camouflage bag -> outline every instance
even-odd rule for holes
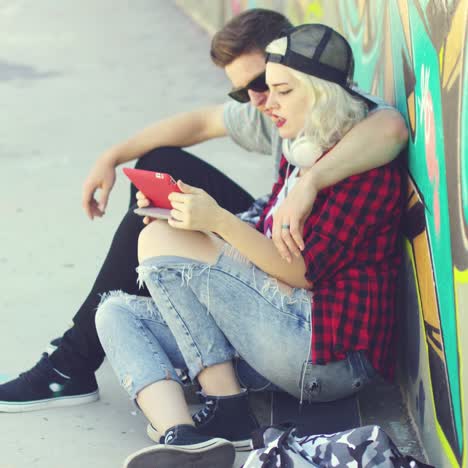
[[[268,427],[253,436],[254,448],[243,467],[248,468],[308,468],[312,467],[329,468],[335,467],[352,468],[435,468],[430,465],[424,464],[409,456],[405,456],[401,453],[387,434],[378,426],[373,425],[353,429],[333,434],[324,434],[301,437],[296,437],[294,428]]]

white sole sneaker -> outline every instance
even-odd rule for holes
[[[245,452],[253,450],[251,438],[239,441],[230,441],[234,446],[235,450],[238,452]],[[160,443],[161,435],[149,422],[147,425],[146,432],[149,439],[158,444]]]
[[[20,413],[44,409],[61,407],[74,406],[93,402],[99,400],[99,390],[96,390],[95,392],[73,396],[57,397],[35,401],[17,402],[0,401],[0,412],[13,413]]]
[[[148,423],[147,425],[146,432],[149,439],[158,444],[159,443],[160,443],[161,438],[161,434],[153,427],[151,423]]]
[[[248,452],[253,450],[252,441],[251,439],[244,439],[246,440],[232,441],[231,442],[234,446],[236,452]]]
[[[124,463],[124,468],[179,468],[183,467],[198,468],[232,468],[235,458],[235,451],[233,445],[224,439],[216,438],[197,444],[182,446],[160,444],[145,448],[129,456]]]

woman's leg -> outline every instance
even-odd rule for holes
[[[96,324],[99,336],[104,349],[121,385],[137,403],[159,435],[164,434],[170,427],[182,424],[194,426],[185,401],[179,378],[174,369],[186,369],[186,365],[174,337],[151,298],[131,296],[121,292],[112,292],[102,302],[97,311]],[[237,386],[233,390],[231,381],[236,381],[232,367],[228,369],[225,362],[205,370],[213,373],[212,378],[216,385],[212,385],[208,378],[205,390],[217,395],[230,395],[241,392]],[[236,437],[236,432],[221,433],[221,431],[211,431],[206,435],[215,436],[222,436],[234,442],[235,446],[241,449],[246,445],[245,439],[250,437],[250,429],[245,437]]]
[[[180,300],[176,296],[180,296],[184,306],[192,310],[192,314],[202,319],[197,320],[200,329],[196,332],[199,338],[195,347],[190,336],[183,342],[180,333],[176,335],[179,346],[184,356],[184,349],[190,349],[196,363],[203,363],[202,367],[196,371],[188,365],[191,378],[197,377],[202,387],[205,380],[207,385],[218,394],[239,394],[240,388],[235,377],[232,361],[235,355],[235,350],[229,345],[217,326],[210,327],[211,322],[202,320],[206,314],[206,308],[189,289],[183,287],[183,294],[178,293],[174,288],[169,293],[161,295],[158,289],[150,288],[150,292],[159,309],[172,330],[173,317],[165,313],[167,307],[172,308],[172,302]],[[200,262],[215,263],[224,242],[215,236],[196,231],[188,232],[171,228],[165,221],[155,220],[143,230],[139,237],[138,254],[141,266],[139,268],[145,271],[144,262],[147,258],[166,256],[173,256],[175,251],[183,257],[189,256]],[[188,333],[189,324],[181,323],[182,328]],[[204,368],[209,368],[206,373],[210,377],[204,378]],[[180,275],[176,274],[176,283],[182,279]],[[144,281],[148,286],[148,279]]]
[[[133,213],[136,189],[131,185],[130,208],[116,231],[107,256],[88,296],[73,319],[74,325],[63,337],[61,345],[51,356],[54,366],[64,373],[93,372],[102,364],[104,353],[96,333],[94,321],[96,307],[99,303],[101,295],[111,290],[121,290],[131,294],[148,295],[147,290],[138,290],[135,270],[137,266],[137,244],[139,233],[144,226],[140,217]],[[180,178],[192,185],[203,188],[215,198],[221,206],[234,213],[246,210],[254,199],[244,190],[220,171],[189,153],[178,148],[160,148],[150,152],[138,160],[136,168],[170,173],[175,179]]]
[[[199,232],[190,232],[174,229],[163,221],[154,221],[140,234],[139,247],[139,254],[142,261],[139,268],[141,279],[146,282],[158,308],[173,332],[180,350],[186,361],[191,379],[197,378],[207,396],[206,407],[196,415],[197,427],[203,434],[225,438],[234,442],[238,450],[249,450],[251,433],[259,426],[250,408],[247,393],[241,390],[233,366],[233,362],[236,352],[216,325],[207,314],[206,307],[189,288],[183,287],[185,280],[193,275],[190,267],[184,271],[178,270],[168,271],[163,274],[171,276],[170,289],[165,289],[166,281],[161,292],[158,287],[153,287],[158,275],[151,265],[147,267],[144,258],[162,255],[172,256],[174,252],[195,254],[198,261],[215,262],[224,243],[217,237]],[[174,311],[179,308],[190,310],[190,314],[183,321]],[[206,263],[199,263],[204,268],[208,267]]]
[[[194,425],[185,401],[180,380],[174,369],[185,369],[186,365],[174,337],[151,298],[134,296],[119,292],[112,292],[101,302],[96,315],[96,326],[101,343],[121,385],[137,403],[154,428],[161,434],[171,427],[180,424]],[[226,395],[233,394],[227,381],[235,379],[233,369],[226,369],[224,363],[205,370],[212,371],[214,380],[221,380],[217,387],[211,386],[208,378],[205,390],[213,394],[223,394],[226,388]],[[236,387],[236,394],[241,391]]]
[[[137,403],[152,425],[162,434],[171,427],[180,424],[194,425],[186,404],[180,380],[175,369],[185,369],[185,363],[174,338],[151,298],[134,296],[119,292],[113,292],[103,300],[96,313],[96,326],[100,340],[108,358],[122,386]]]
[[[367,369],[360,353],[351,353],[349,359],[320,366],[311,365],[309,359],[311,348],[311,293],[302,289],[294,289],[282,284],[255,267],[230,246],[224,246],[222,255],[218,256],[221,246],[210,238],[202,237],[197,233],[177,232],[168,226],[161,223],[141,233],[140,240],[140,259],[147,257],[140,265],[139,271],[178,342],[192,377],[203,376],[203,371],[219,358],[215,348],[206,348],[210,342],[216,342],[219,349],[230,350],[231,357],[236,352],[269,381],[297,397],[302,397],[304,390],[307,398],[319,401],[333,400],[350,394],[363,387],[372,377],[372,370]],[[154,241],[166,237],[167,243]],[[207,328],[210,332],[209,337],[204,333]],[[177,240],[172,243],[168,241],[172,238]]]
[[[234,459],[234,447],[229,441],[201,434],[194,426],[175,367],[183,368],[185,364],[173,336],[150,298],[131,296],[121,292],[114,292],[101,302],[96,317],[96,325],[100,339],[111,364],[116,372],[122,385],[137,403],[151,423],[164,437],[164,445],[160,444],[143,449],[129,456],[125,463],[125,467],[158,466],[192,466],[196,460],[198,466],[231,466]]]
[[[258,280],[260,289],[264,289],[268,276],[247,262],[242,262],[222,254],[223,266],[218,261],[222,250],[229,247],[221,239],[199,232],[176,230],[163,221],[155,221],[143,230],[139,238],[139,272],[165,320],[175,336],[192,378],[203,382],[205,370],[216,364],[233,360],[239,347],[252,349],[252,354],[258,354],[257,362],[265,362],[266,377],[284,389],[297,394],[296,388],[303,362],[307,358],[310,345],[310,297],[301,290],[296,290],[294,299],[287,301],[284,294],[279,294],[274,303],[251,286]],[[239,270],[248,281],[236,279]],[[293,302],[296,308],[288,311],[288,302]],[[228,338],[224,332],[226,328],[232,336]],[[207,381],[216,382],[215,375]],[[268,377],[275,375],[277,379],[273,380]],[[211,375],[211,370],[206,370],[207,375]]]

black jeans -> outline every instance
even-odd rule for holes
[[[137,285],[137,275],[135,270],[138,265],[137,254],[138,236],[143,227],[142,217],[134,214],[136,188],[131,184],[130,205],[114,236],[107,256],[88,296],[73,318],[74,325],[64,334],[60,346],[51,356],[53,364],[61,371],[72,375],[93,372],[102,364],[105,354],[100,344],[95,325],[95,314],[102,294],[112,290],[121,290],[130,294],[150,296],[146,289],[139,289]],[[193,155],[179,148],[163,147],[149,152],[138,160],[136,168],[169,173],[176,179],[180,179],[191,185],[202,188],[215,198],[219,205],[233,213],[247,210],[253,201],[252,196],[221,172]]]

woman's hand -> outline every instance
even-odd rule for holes
[[[303,231],[305,222],[312,209],[318,191],[313,181],[304,174],[297,182],[273,215],[273,223],[272,238],[274,243],[282,258],[291,263],[291,255],[299,257],[304,248]]]
[[[177,184],[182,193],[173,192],[168,197],[172,205],[171,217],[168,221],[170,226],[180,229],[203,231],[217,232],[218,227],[218,223],[222,209],[214,199],[202,189],[190,186],[179,180]]]
[[[137,206],[140,208],[144,208],[149,206],[150,202],[146,197],[141,191],[136,192]],[[153,218],[151,218],[147,216],[146,215],[143,219],[143,224],[148,224],[153,221]]]

